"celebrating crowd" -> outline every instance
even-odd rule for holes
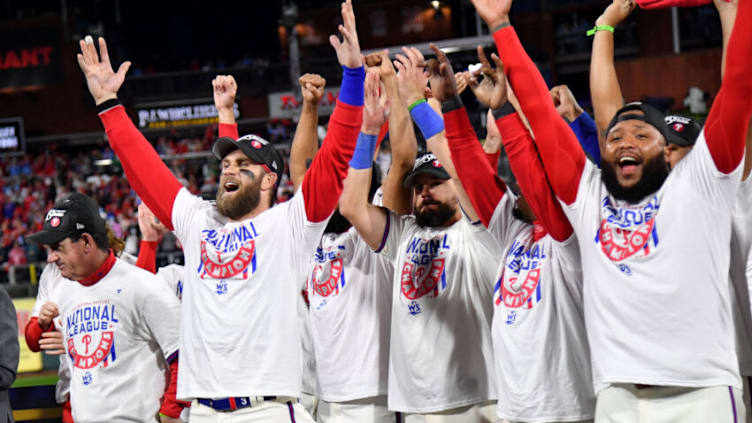
[[[231,75],[216,76],[212,86],[220,123],[212,151],[221,167],[216,201],[206,201],[182,185],[129,118],[117,96],[131,62],[112,68],[105,39],[84,38],[77,58],[114,153],[119,158],[129,184],[142,201],[137,220],[144,236],[136,261],[126,255],[96,210],[107,205],[79,193],[64,195],[47,210],[39,231],[25,238],[46,248],[47,257],[33,318],[24,330],[29,347],[61,356],[57,401],[65,405],[65,421],[328,422],[748,422],[752,368],[752,322],[747,272],[752,242],[751,150],[752,66],[752,0],[717,0],[724,40],[721,88],[704,123],[661,112],[644,103],[624,103],[613,63],[614,32],[637,5],[631,0],[614,0],[594,24],[590,80],[594,120],[581,110],[565,85],[550,90],[524,49],[508,16],[513,0],[471,0],[491,32],[497,50],[489,56],[479,47],[480,72],[454,72],[447,56],[432,44],[433,59],[410,47],[390,59],[386,51],[362,57],[351,0],[341,4],[342,24],[330,39],[343,73],[339,97],[321,146],[317,136],[317,107],[327,81],[315,74],[300,76],[303,105],[290,153],[288,174],[295,193],[282,204],[276,198],[287,164],[264,137],[239,134],[233,111],[237,87]],[[158,239],[169,230],[179,239],[186,265],[155,269]],[[459,94],[467,87],[488,111],[486,143],[480,144]],[[391,166],[384,177],[375,161],[385,131],[390,135]],[[701,5],[709,0],[641,0],[640,8]],[[505,183],[497,174],[502,144],[515,178]],[[427,151],[419,151],[415,127],[426,141]]]

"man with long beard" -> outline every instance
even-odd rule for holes
[[[174,231],[183,246],[187,270],[181,309],[181,369],[178,381],[178,398],[192,400],[191,421],[204,422],[230,421],[313,421],[300,404],[302,356],[296,301],[300,293],[298,279],[314,250],[337,203],[349,159],[355,146],[362,116],[364,72],[351,2],[347,0],[341,7],[343,22],[339,27],[343,40],[333,35],[330,40],[344,73],[340,93],[324,145],[306,173],[301,188],[291,200],[278,206],[271,207],[283,169],[282,159],[271,144],[258,137],[247,136],[234,140],[221,137],[213,147],[213,152],[221,161],[220,187],[215,205],[190,194],[169,171],[145,138],[137,130],[117,100],[117,94],[129,66],[126,61],[115,74],[110,63],[104,38],[99,39],[99,55],[90,37],[82,42],[78,61],[99,111],[112,147],[121,160],[129,182],[158,219]]]
[[[509,80],[532,127],[548,179],[576,233],[581,252],[584,278],[584,313],[591,353],[597,422],[628,422],[648,420],[658,422],[719,422],[743,420],[744,415],[728,283],[731,212],[741,177],[745,136],[752,111],[752,84],[747,74],[752,56],[752,40],[745,31],[752,16],[752,1],[740,1],[735,29],[729,42],[724,81],[703,130],[691,152],[669,173],[665,158],[666,130],[663,115],[641,104],[630,104],[615,113],[607,129],[602,151],[602,171],[587,161],[569,128],[557,118],[544,81],[525,52],[508,18],[512,0],[472,0],[479,14],[491,28]]]

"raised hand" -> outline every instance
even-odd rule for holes
[[[458,94],[461,94],[468,87],[468,83],[470,76],[470,72],[464,71],[466,72],[459,72],[455,73],[455,79],[457,84],[457,88]]]
[[[214,103],[220,118],[220,122],[225,123],[229,121],[234,122],[234,106],[237,90],[237,85],[233,75],[217,75],[212,81]]]
[[[120,66],[117,72],[114,72],[110,61],[105,40],[100,36],[98,40],[99,44],[99,54],[98,54],[91,35],[87,35],[84,40],[79,41],[81,53],[76,55],[80,67],[84,74],[89,91],[94,99],[97,106],[108,100],[117,98],[117,93],[124,81],[125,76],[131,65],[130,61],[123,62]]]
[[[421,52],[417,49],[413,47],[402,47],[403,54],[397,54],[394,64],[399,72],[398,76],[400,96],[408,106],[425,97],[425,90],[428,78],[424,70],[425,60]]]
[[[579,105],[570,89],[565,85],[559,85],[550,90],[554,104],[558,113],[570,123],[577,119],[583,112],[583,110]]]
[[[46,352],[46,354],[53,355],[61,355],[66,352],[64,347],[63,340],[63,334],[58,330],[50,332],[45,332],[41,334],[41,338],[39,342],[40,349]]]
[[[377,72],[373,70],[369,70],[366,74],[366,78],[364,88],[364,101],[362,129],[362,133],[377,135],[386,120],[385,113],[380,101],[379,92],[379,77]]]
[[[301,89],[302,96],[304,101],[316,105],[320,102],[324,94],[324,90],[326,86],[326,80],[321,75],[307,73],[299,77],[298,81]]]
[[[396,71],[389,58],[387,49],[377,53],[373,53],[365,57],[365,66],[377,70],[380,77],[383,82],[391,82],[392,80],[396,80],[397,76]]]
[[[360,68],[363,64],[362,57],[357,34],[353,9],[351,0],[347,0],[341,4],[341,11],[343,23],[338,26],[338,29],[343,38],[341,42],[336,35],[331,35],[329,39],[330,43],[335,50],[340,65],[350,68]]]
[[[497,68],[492,68],[488,60],[482,47],[478,45],[477,50],[478,57],[481,63],[481,72],[484,76],[483,80],[479,83],[473,74],[468,73],[469,77],[468,83],[471,89],[480,103],[487,107],[494,109],[500,108],[507,101],[506,86],[506,81],[503,64],[496,54],[492,53],[492,58]]]
[[[636,6],[635,0],[613,0],[612,4],[608,6],[601,16],[596,21],[596,26],[606,25],[615,27],[626,19],[632,12]]]
[[[54,318],[59,315],[58,306],[53,302],[49,301],[44,303],[40,309],[37,323],[44,330],[48,330]]]
[[[437,46],[431,43],[430,47],[436,55],[438,59],[429,61],[429,73],[430,71],[429,81],[432,95],[437,101],[442,102],[458,95],[458,90],[452,67],[445,53],[440,50]]]
[[[494,30],[503,24],[509,24],[509,13],[512,4],[512,0],[471,0],[478,14],[493,32]]]
[[[145,203],[141,203],[138,207],[138,222],[143,241],[155,242],[159,242],[164,235],[168,230],[166,226],[158,220]]]

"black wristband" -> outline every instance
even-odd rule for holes
[[[501,24],[500,24],[491,30],[491,34],[493,34],[498,31],[509,26],[511,26],[511,23],[509,22],[505,22]]]
[[[459,95],[454,96],[454,97],[444,100],[441,105],[442,107],[442,113],[446,113],[465,107]]]
[[[108,110],[114,107],[122,104],[119,99],[115,98],[115,99],[106,100],[106,101],[96,106],[98,114]]]
[[[507,116],[517,112],[514,107],[511,103],[507,101],[503,106],[497,109],[493,109],[492,112],[494,119],[497,120],[506,116]]]

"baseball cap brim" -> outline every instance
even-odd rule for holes
[[[421,174],[426,174],[442,179],[448,180],[450,177],[445,169],[441,168],[431,167],[420,167],[406,176],[402,185],[406,188],[410,188],[413,186],[413,182],[416,177]]]
[[[43,230],[33,234],[25,236],[25,239],[36,243],[42,245],[49,245],[56,244],[62,241],[66,238],[70,236],[70,234],[66,232],[56,231]]]
[[[254,154],[249,154],[250,152],[246,149],[242,149],[240,145],[233,139],[228,137],[222,137],[218,138],[212,147],[212,152],[217,159],[221,160],[230,153],[235,150],[240,150],[250,158],[255,161]]]

